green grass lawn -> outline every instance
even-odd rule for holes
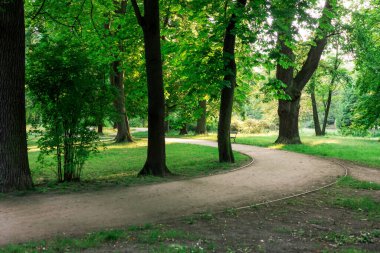
[[[236,143],[272,148],[325,157],[336,158],[354,162],[362,165],[380,169],[380,142],[375,138],[370,138],[350,137],[340,136],[335,133],[326,136],[320,137],[313,136],[313,133],[309,130],[301,130],[301,136],[302,144],[296,145],[278,145],[274,144],[278,134],[276,132],[265,134],[246,134],[238,133],[236,140]],[[168,137],[192,138],[196,138],[216,141],[217,137],[216,133],[210,133],[206,135],[195,135],[191,134],[179,137],[178,132],[169,132]],[[148,134],[145,132],[136,133],[136,136],[144,137]]]
[[[84,166],[80,184],[56,184],[56,170],[54,166],[42,166],[38,159],[39,152],[35,144],[35,140],[31,140],[29,155],[30,165],[34,182],[37,186],[37,190],[43,191],[47,191],[53,188],[64,189],[71,189],[75,190],[88,187],[96,187],[115,184],[124,185],[158,182],[174,179],[179,179],[212,174],[221,171],[235,168],[249,161],[250,158],[240,153],[235,153],[237,163],[233,164],[222,164],[218,162],[218,152],[216,148],[187,144],[168,144],[166,147],[167,161],[167,165],[169,169],[175,176],[168,178],[147,177],[137,178],[137,174],[144,164],[146,157],[146,140],[138,140],[134,143],[116,144],[110,141],[106,142],[105,149],[100,148],[100,152],[91,156]]]
[[[268,134],[266,135],[241,135],[236,138],[236,142],[242,144],[254,145],[259,146],[279,149],[318,156],[336,158],[351,161],[360,164],[376,168],[380,168],[380,144],[378,140],[367,138],[333,136],[329,136],[319,137],[307,135],[300,136],[303,144],[295,145],[279,145],[273,144],[277,136],[276,134]]]

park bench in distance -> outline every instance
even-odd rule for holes
[[[234,143],[236,143],[236,139],[238,132],[239,131],[230,131],[230,139],[233,140]]]

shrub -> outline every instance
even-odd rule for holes
[[[57,169],[57,178],[59,182],[66,181],[79,181],[82,168],[90,153],[96,151],[98,135],[90,127],[98,115],[94,102],[98,93],[103,91],[99,88],[103,83],[96,74],[87,56],[85,47],[78,42],[67,40],[56,40],[44,37],[33,49],[28,58],[28,89],[32,98],[40,108],[41,123],[45,131],[41,131],[42,137],[37,143],[41,151],[39,160],[44,161],[44,157],[52,157]]]

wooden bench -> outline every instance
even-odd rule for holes
[[[236,139],[238,132],[236,131],[230,131],[230,139],[233,140],[234,143],[236,143]]]

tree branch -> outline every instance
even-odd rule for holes
[[[55,18],[47,12],[41,12],[41,14],[45,15],[50,19],[55,22],[63,26],[71,28],[74,28],[74,26],[69,24],[64,23]]]
[[[31,20],[34,20],[41,12],[46,2],[46,0],[43,0],[43,1],[36,13],[32,16]]]
[[[327,31],[320,26],[322,26],[320,23],[318,30],[322,30],[322,38],[319,38],[320,34],[316,33],[316,38],[314,39],[315,45],[311,46],[310,50],[309,50],[307,58],[302,67],[300,71],[299,71],[294,79],[297,89],[302,90],[310,79],[317,68],[322,54],[325,47],[327,43]],[[332,21],[331,15],[326,14],[326,12],[331,11],[332,7],[330,3],[330,0],[326,0],[326,2],[323,10],[323,14],[320,20],[321,24],[325,19],[326,23],[331,24],[331,19]]]
[[[144,18],[141,13],[140,8],[139,8],[137,3],[136,0],[131,0],[132,4],[135,14],[136,17],[139,25],[143,28],[145,27],[145,22]]]

